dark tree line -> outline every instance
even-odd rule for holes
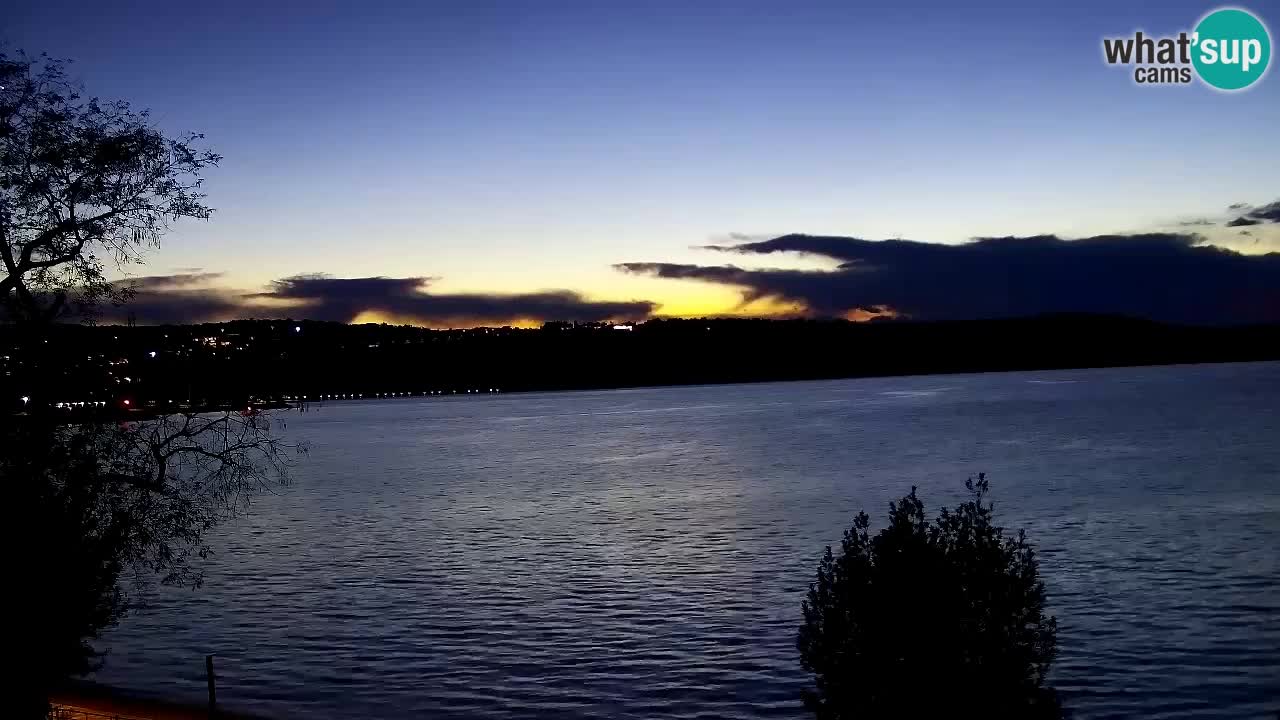
[[[59,326],[48,338],[51,344],[32,346],[0,330],[0,365],[11,374],[0,377],[0,395],[7,409],[21,409],[33,352],[46,354],[55,365],[40,364],[62,376],[60,401],[156,402],[165,407],[170,401],[236,407],[253,398],[422,392],[496,388],[513,391],[830,378],[923,373],[1087,367],[1280,358],[1280,326],[1186,327],[1115,317],[1067,315],[1023,319],[933,323],[895,321],[866,323],[814,320],[654,320],[624,331],[605,325],[549,324],[542,329],[432,330],[414,327],[261,320],[190,326],[130,327]]]

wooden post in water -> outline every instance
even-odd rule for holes
[[[205,666],[206,670],[208,693],[208,713],[210,718],[215,718],[217,713],[216,704],[215,678],[213,662],[214,655],[210,654],[206,656]]]

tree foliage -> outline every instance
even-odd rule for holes
[[[200,173],[221,159],[198,147],[201,135],[167,136],[126,103],[82,99],[58,61],[0,54],[0,260],[0,301],[28,347],[45,350],[25,357],[23,413],[0,412],[0,482],[14,520],[6,525],[15,623],[8,645],[19,662],[8,706],[17,717],[42,717],[48,710],[48,692],[64,678],[89,671],[100,658],[93,641],[139,602],[139,591],[156,581],[194,587],[202,581],[198,560],[208,554],[207,531],[246,507],[255,496],[287,482],[292,446],[283,443],[266,413],[179,413],[120,420],[109,417],[78,416],[73,424],[53,411],[50,401],[67,381],[47,340],[53,323],[78,307],[86,318],[98,302],[127,300],[127,285],[107,279],[108,269],[142,261],[145,249],[158,243],[171,222],[184,218],[207,219],[213,210],[204,205]]]
[[[199,561],[208,555],[207,531],[246,508],[255,496],[288,482],[291,447],[280,439],[268,414],[176,414],[132,422],[88,422],[64,425],[40,416],[0,420],[0,480],[16,519],[8,525],[14,592],[11,609],[20,621],[10,634],[11,647],[23,658],[17,695],[10,701],[31,711],[19,717],[40,717],[48,694],[62,679],[92,670],[100,659],[93,641],[137,605],[153,582],[197,588],[203,580]]]
[[[134,111],[127,102],[83,98],[67,78],[63,62],[0,53],[0,254],[6,274],[0,280],[0,294],[12,315],[29,319],[53,319],[64,313],[72,302],[88,308],[102,299],[121,299],[122,286],[106,279],[107,262],[141,262],[141,250],[156,245],[172,221],[182,218],[208,219],[212,210],[203,204],[201,171],[218,163],[220,156],[199,146],[203,136],[191,133],[173,139],[151,125],[147,111]]]
[[[821,719],[954,716],[1042,718],[1062,717],[1061,703],[1045,679],[1056,651],[1056,620],[1044,613],[1045,593],[1034,551],[1022,530],[1011,536],[994,523],[993,505],[983,500],[990,487],[984,474],[965,482],[971,499],[929,521],[915,490],[890,506],[889,524],[872,536],[867,513],[857,514],[852,527],[844,533],[839,554],[827,547],[803,607],[804,620],[797,639],[803,668],[813,675],[814,685],[803,694],[806,707]]]

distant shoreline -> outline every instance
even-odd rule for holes
[[[44,407],[72,417],[104,417],[127,420],[179,410],[184,412],[243,411],[303,406],[354,399],[386,399],[498,393],[620,389],[970,373],[1108,368],[1280,360],[1280,326],[1177,326],[1111,316],[1059,315],[1032,318],[946,322],[807,320],[657,320],[619,329],[603,323],[549,324],[541,329],[497,328],[445,331],[399,326],[283,321],[241,321],[201,326],[105,327],[62,326],[38,342],[0,328],[5,375],[0,376],[0,414]],[[31,401],[24,387],[58,387],[58,396]],[[61,383],[47,382],[50,371],[61,376]]]
[[[731,385],[756,385],[777,383],[824,382],[844,380],[903,378],[1084,370],[1097,370],[1240,364],[1280,363],[1279,357],[1274,359],[1221,360],[1114,365],[1080,366],[1063,366],[952,371],[929,371],[910,373],[793,378],[768,378],[759,380],[633,385],[621,385],[543,389],[499,390],[469,393],[464,391],[435,395],[419,393],[405,393],[397,395],[353,397],[339,397],[293,402],[277,402],[255,406],[254,410],[265,414],[277,410],[303,410],[326,407],[331,403],[382,401],[457,397],[461,398],[501,395],[557,394],[561,393],[680,388],[717,387]],[[71,410],[66,415],[67,419],[84,420],[106,420],[122,422],[143,421],[178,413],[201,414],[244,411],[242,407],[208,406],[195,408],[187,406],[168,412],[142,408],[128,411],[99,413]]]
[[[322,407],[330,403],[417,399],[503,395],[554,394],[577,392],[600,392],[614,390],[637,390],[679,388],[719,387],[731,385],[751,386],[755,385],[781,383],[824,382],[845,380],[910,378],[942,376],[1001,374],[1040,372],[1175,367],[1191,367],[1209,365],[1255,364],[1280,363],[1280,357],[1267,359],[1215,360],[1192,362],[1172,362],[1117,365],[1074,366],[987,369],[955,371],[928,371],[909,373],[792,378],[771,378],[741,381],[737,380],[679,383],[538,389],[503,390],[492,393],[486,392],[468,393],[464,392],[439,395],[407,394],[395,397],[384,397],[334,398],[307,402],[307,406]],[[220,408],[216,411],[224,411],[231,408]],[[287,405],[291,409],[297,405]]]

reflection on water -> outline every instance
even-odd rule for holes
[[[835,542],[858,508],[881,518],[887,502],[916,485],[932,505],[959,501],[966,475],[986,470],[1002,520],[1027,528],[1039,544],[1061,640],[1055,679],[1079,717],[1254,717],[1280,710],[1280,363],[908,378],[345,403],[289,419],[288,432],[313,448],[293,487],[220,532],[202,591],[165,591],[108,637],[111,654],[99,680],[197,701],[203,696],[203,654],[219,655],[219,700],[237,708],[320,717],[801,717],[795,637],[801,599],[824,545]]]

